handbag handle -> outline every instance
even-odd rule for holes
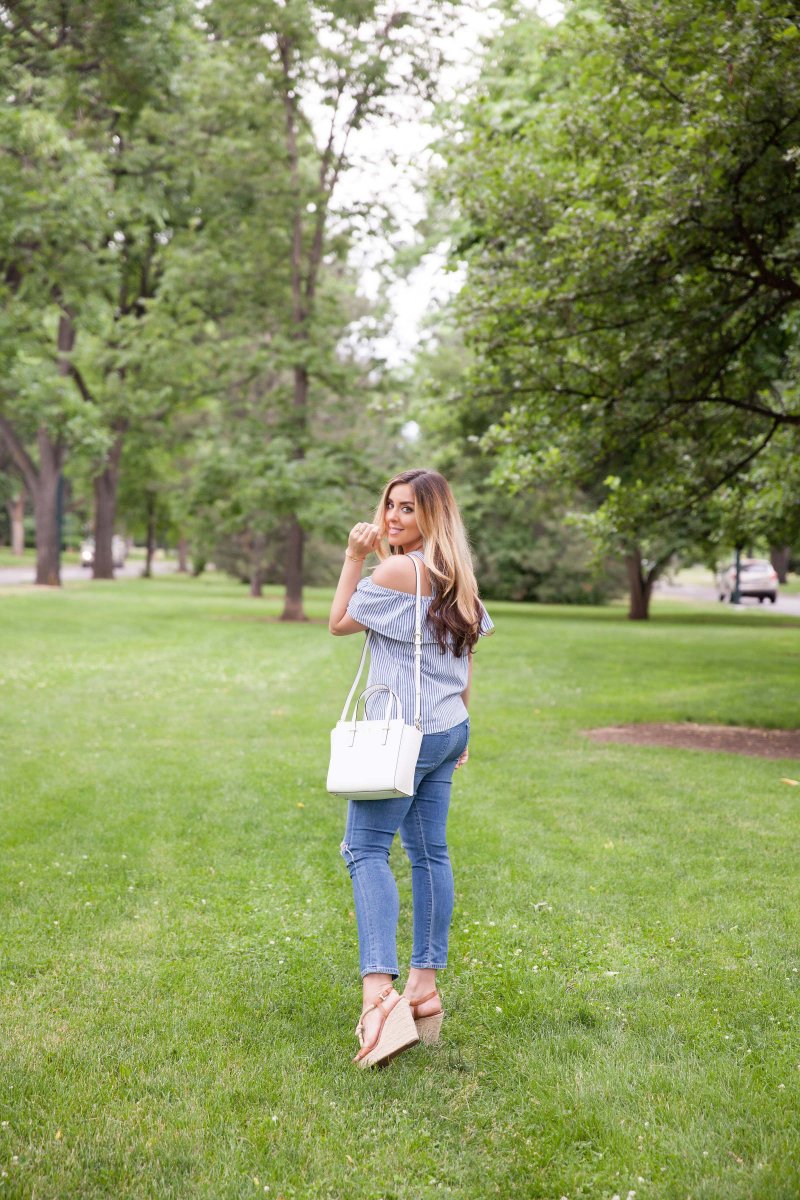
[[[412,552],[409,556],[414,566],[416,579],[415,594],[415,625],[414,642],[415,664],[415,704],[414,725],[416,729],[421,731],[421,665],[422,643],[421,612],[421,576],[419,566],[415,556]],[[355,679],[347,696],[340,719],[345,721],[353,697],[355,693],[362,674],[371,637],[371,629],[367,631]],[[371,685],[375,687],[382,687],[386,685]]]
[[[399,696],[387,685],[375,684],[363,690],[356,700],[352,716],[352,724],[354,728],[357,722],[359,704],[363,699],[366,706],[366,700],[375,693],[384,691],[388,692],[384,720],[387,724],[392,718],[391,716],[393,705],[395,709],[395,719],[403,719],[402,707]]]

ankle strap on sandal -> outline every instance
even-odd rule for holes
[[[413,1010],[417,1007],[438,996],[438,990],[435,988],[432,992],[416,1000],[410,1001],[408,1002]]]

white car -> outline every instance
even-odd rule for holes
[[[756,597],[761,604],[767,598],[772,604],[776,603],[778,592],[778,575],[769,561],[757,559],[740,559],[740,597]],[[717,574],[717,588],[720,602],[731,602],[735,586],[736,570],[735,562]]]
[[[119,568],[124,566],[127,553],[127,546],[126,541],[121,535],[112,535],[112,559],[114,568]],[[94,537],[88,537],[82,542],[80,550],[81,566],[86,567],[92,567],[94,563],[95,545]]]

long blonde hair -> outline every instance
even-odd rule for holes
[[[481,616],[481,609],[469,543],[458,506],[448,483],[440,473],[425,469],[411,469],[397,475],[385,485],[373,522],[380,527],[381,540],[375,549],[381,561],[397,551],[387,543],[386,505],[390,491],[397,483],[411,486],[415,501],[415,517],[424,541],[424,560],[431,578],[432,594],[429,616],[438,642],[443,652],[448,645],[459,658],[464,651],[471,652],[478,639]]]

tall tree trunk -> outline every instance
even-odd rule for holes
[[[280,37],[278,43],[284,77],[283,101],[284,105],[286,144],[291,186],[295,201],[292,222],[292,240],[290,265],[292,300],[292,336],[298,350],[298,359],[293,368],[293,405],[294,445],[293,458],[300,460],[304,457],[308,420],[309,377],[306,359],[308,344],[308,322],[322,250],[322,227],[318,213],[317,226],[320,230],[319,240],[315,236],[307,272],[304,276],[303,231],[303,212],[297,138],[298,103],[293,81],[294,46],[290,38]],[[296,515],[291,514],[286,552],[284,609],[280,620],[306,620],[303,605],[303,567],[304,533]]]
[[[263,593],[264,561],[264,555],[266,547],[266,537],[260,533],[255,533],[252,537],[250,545],[250,597],[255,598],[261,598]]]
[[[640,552],[638,548],[625,556],[625,562],[629,584],[629,606],[628,617],[632,620],[646,620],[649,616],[649,606],[652,584],[648,584],[643,568]]]
[[[294,516],[290,520],[287,542],[287,556],[285,581],[286,587],[284,609],[280,620],[307,621],[303,606],[303,563],[305,534],[302,527]]]
[[[653,586],[674,553],[672,549],[662,555],[647,568],[642,557],[640,547],[635,546],[624,556],[629,582],[629,607],[628,618],[634,620],[645,620],[649,618],[649,607]]]
[[[60,440],[54,442],[45,428],[40,426],[37,436],[39,455],[38,467],[27,451],[22,439],[6,417],[0,413],[0,432],[17,468],[23,477],[27,491],[32,500],[36,530],[36,583],[47,586],[60,586],[60,538],[58,504],[59,488],[63,458],[63,446]],[[59,331],[59,346],[61,342],[61,331]]]
[[[156,548],[156,505],[155,496],[148,492],[147,504],[146,558],[142,576],[146,578],[152,578],[152,566]]]
[[[303,603],[303,567],[305,532],[296,516],[292,515],[290,519],[286,550],[285,573],[285,600],[281,620],[306,621]],[[304,368],[295,367],[295,412],[297,416],[298,431],[305,428],[307,418],[306,407],[308,388],[308,375]],[[294,458],[301,459],[305,456],[302,446],[298,445],[294,453]]]
[[[25,499],[24,491],[21,491],[12,497],[9,506],[9,514],[11,530],[11,547],[14,554],[20,556],[24,555],[24,521]]]
[[[185,536],[181,535],[178,540],[177,551],[178,549],[178,573],[189,573],[188,558],[188,544]]]
[[[629,584],[629,608],[628,617],[632,620],[645,620],[649,618],[649,606],[653,585],[657,572],[646,570],[639,546],[632,549],[625,557],[625,562]]]
[[[119,467],[127,422],[118,424],[115,428],[115,439],[109,451],[104,469],[93,479],[95,503],[94,538],[95,544],[93,570],[93,579],[114,579],[114,571],[112,542],[114,533],[119,475]]]
[[[60,438],[53,441],[43,425],[38,432],[39,465],[38,476],[33,493],[37,551],[36,584],[46,586],[60,586],[60,514],[58,510],[59,488],[63,463],[63,447]],[[63,377],[70,376],[72,369],[70,354],[74,347],[76,334],[71,312],[65,307],[60,314],[57,335],[57,352],[58,372]]]
[[[39,457],[39,467],[33,498],[36,533],[36,584],[44,586],[60,586],[60,536],[58,506],[58,494],[61,475],[61,446],[52,441],[45,428],[40,428],[38,435]]]
[[[776,547],[774,546],[770,548],[770,560],[772,565],[778,576],[779,583],[783,584],[787,583],[788,570],[791,557],[791,547],[787,546],[783,547]]]

